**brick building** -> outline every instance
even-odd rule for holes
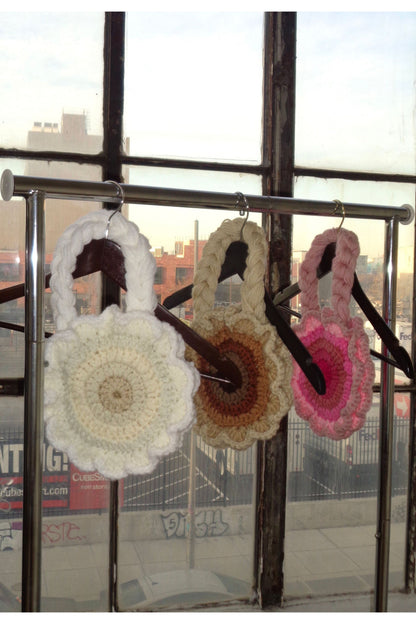
[[[178,241],[175,244],[175,253],[171,254],[164,252],[163,248],[157,248],[152,251],[156,261],[157,268],[155,278],[155,290],[159,302],[162,303],[166,297],[186,286],[192,283],[194,271],[194,256],[195,240],[189,240],[188,242]],[[192,301],[186,301],[176,312],[182,318],[191,318]],[[201,257],[203,249],[207,241],[201,239],[198,243],[198,261]]]
[[[76,114],[62,113],[61,123],[36,121],[27,136],[27,149],[35,151],[42,150],[53,150],[71,152],[99,153],[102,149],[102,136],[88,134],[86,113]],[[26,208],[24,199],[13,199],[12,203],[0,201],[0,215],[3,223],[7,223],[9,227],[0,229],[0,290],[24,281]],[[45,224],[46,272],[48,273],[58,238],[66,228],[84,214],[98,208],[94,203],[85,201],[53,200],[45,201]],[[24,176],[43,177],[100,181],[100,168],[75,163],[54,161],[50,163],[30,159],[25,162]],[[76,288],[77,296],[77,306],[80,312],[84,306],[96,312],[99,299],[96,288],[91,289],[90,284],[94,277],[77,280]],[[24,299],[14,300],[0,305],[0,320],[21,323],[24,319]],[[50,291],[45,294],[47,322],[51,320],[51,312],[49,302]],[[128,215],[128,207],[124,207],[123,214]]]
[[[27,148],[34,151],[46,149],[73,152],[99,153],[102,148],[102,137],[97,135],[89,135],[87,129],[87,117],[85,113],[79,114],[62,113],[61,124],[53,122],[35,122],[27,137]],[[0,215],[3,223],[8,223],[8,228],[0,230],[0,290],[24,281],[26,209],[24,199],[13,199],[12,203],[0,201]],[[163,302],[165,298],[193,281],[194,267],[194,240],[176,242],[174,253],[167,253],[161,248],[152,249],[157,265],[154,288],[159,302]],[[84,214],[98,208],[94,203],[86,201],[55,200],[47,200],[45,205],[46,257],[46,273],[50,272],[50,266],[57,240],[66,228]],[[34,160],[26,160],[24,175],[35,177],[43,177],[73,179],[99,180],[99,168],[72,163],[55,161],[49,164]],[[77,279],[75,285],[78,312],[99,313],[100,293],[98,275]],[[0,304],[0,321],[24,323],[24,299]],[[217,292],[217,303],[236,301],[239,297],[239,278],[233,278],[220,285]],[[173,312],[180,317],[188,319],[192,318],[192,301],[187,301]],[[45,295],[47,329],[52,329],[52,316],[49,299],[51,291],[47,291]],[[198,260],[200,260],[206,241],[201,239],[198,243]],[[128,219],[128,205],[123,205],[123,213]]]
[[[54,149],[67,152],[78,151],[97,153],[102,149],[102,136],[88,135],[87,126],[87,118],[85,114],[71,114],[63,113],[60,124],[49,122],[35,122],[27,137],[27,149],[35,150]],[[24,281],[25,245],[25,223],[26,213],[24,200],[15,199],[12,203],[0,201],[0,213],[4,212],[2,222],[8,223],[8,229],[0,231],[0,290]],[[194,241],[176,242],[174,254],[169,254],[158,248],[153,251],[157,264],[157,270],[155,278],[155,290],[159,301],[163,301],[166,297],[182,287],[192,282],[194,266]],[[48,200],[45,205],[46,257],[46,274],[49,270],[57,240],[65,228],[89,211],[96,209],[94,204],[86,201]],[[73,163],[55,162],[49,165],[35,160],[27,160],[24,175],[38,177],[99,180],[92,168]],[[78,312],[98,313],[100,298],[98,276],[89,276],[77,280],[75,285]],[[23,298],[0,305],[0,320],[23,323],[24,319],[24,300]],[[47,325],[51,323],[52,317],[49,299],[51,291],[47,291],[45,296]],[[186,302],[176,313],[183,317],[187,317],[191,308],[191,302]],[[200,258],[206,241],[198,241],[198,258]],[[128,219],[128,206],[123,206],[123,213]],[[90,283],[95,280],[93,288]]]

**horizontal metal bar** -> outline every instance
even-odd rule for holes
[[[35,190],[43,192],[47,198],[72,199],[105,202],[119,202],[120,198],[117,186],[108,182],[94,182],[20,176],[14,176],[10,170],[4,170],[1,181],[1,193],[4,200],[8,200],[15,196],[27,197]],[[237,207],[237,197],[235,193],[225,193],[121,184],[126,203],[217,209],[235,211]],[[255,195],[246,195],[251,212],[275,212],[281,214],[292,214],[322,216],[342,216],[334,201],[322,201]],[[344,203],[345,218],[386,219],[394,218],[404,224],[410,223],[414,217],[414,208],[407,204],[399,207]]]

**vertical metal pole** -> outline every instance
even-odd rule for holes
[[[45,239],[44,194],[34,191],[26,200],[26,218],[25,315],[26,328],[25,335],[25,385],[24,408],[24,455],[23,478],[23,538],[22,561],[22,611],[27,612],[40,611],[41,587],[42,486],[43,422],[44,340],[44,289]]]
[[[375,594],[375,612],[387,612],[389,567],[390,529],[391,517],[393,432],[394,382],[394,369],[385,362],[381,362],[380,426],[379,457],[379,482],[377,528],[376,537],[376,571]],[[396,317],[397,263],[398,237],[398,223],[394,218],[386,222],[385,243],[385,255],[383,293],[383,317],[393,332],[395,331]],[[387,355],[387,350],[383,344],[383,354]]]
[[[409,593],[416,589],[416,499],[416,398],[413,391],[410,395],[409,441],[409,459],[408,490],[407,513],[406,535],[405,556],[405,590]],[[413,291],[412,312],[414,318],[416,310],[416,221],[414,227]],[[416,332],[415,323],[413,320],[412,327],[412,362],[416,362]]]
[[[118,495],[119,481],[110,481],[109,506],[109,523],[110,527],[109,536],[109,566],[108,589],[108,609],[110,613],[118,610],[118,594],[117,590],[118,574],[117,566],[118,562],[118,535],[119,505],[119,497]]]
[[[189,568],[192,569],[195,567],[195,497],[196,445],[196,436],[193,429],[191,429],[190,436],[190,455],[189,478],[188,507],[187,528],[188,532],[187,553],[187,559]],[[198,258],[199,224],[197,220],[194,223],[194,276],[198,262]]]

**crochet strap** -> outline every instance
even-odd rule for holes
[[[310,310],[319,311],[317,270],[326,246],[331,243],[336,243],[336,253],[332,263],[332,278],[331,307],[345,323],[350,319],[349,305],[354,278],[356,264],[360,251],[358,239],[354,232],[336,228],[327,230],[315,238],[300,268],[299,283],[301,291],[300,297],[303,313]]]
[[[154,276],[156,268],[155,260],[149,250],[150,246],[147,238],[142,235],[136,225],[126,219],[118,212],[114,214],[109,223],[109,211],[103,209],[98,211],[87,214],[68,227],[58,241],[51,266],[51,304],[57,330],[66,329],[77,316],[75,305],[76,297],[73,291],[73,281],[72,274],[75,269],[77,257],[91,240],[104,238],[109,224],[109,238],[119,245],[124,256],[124,262],[126,273],[126,307],[128,311],[136,310],[153,312],[157,302],[156,296],[153,290]]]
[[[264,289],[264,279],[267,255],[267,244],[263,230],[255,222],[248,222],[243,226],[245,219],[237,218],[233,220],[225,220],[221,225],[209,238],[205,246],[194,277],[194,284],[192,293],[195,319],[202,313],[212,310],[214,306],[216,288],[228,247],[232,242],[240,240],[242,234],[242,241],[248,244],[248,253],[244,278],[241,288],[241,301],[243,310],[261,319],[265,316]]]

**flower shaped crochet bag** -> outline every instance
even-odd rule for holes
[[[268,321],[265,314],[264,292],[264,280],[267,252],[267,244],[263,230],[253,222],[247,222],[242,229],[245,220],[238,218],[234,220],[226,220],[210,237],[205,247],[194,277],[193,297],[194,317],[192,327],[239,367],[242,378],[242,386],[232,391],[224,384],[201,379],[201,385],[195,397],[198,418],[194,429],[209,444],[218,448],[230,447],[239,450],[248,448],[254,441],[270,438],[276,433],[281,420],[292,404],[292,393],[290,383],[292,371],[291,356],[272,325]],[[240,240],[240,235],[249,248],[241,291],[241,303],[214,308],[215,292],[227,249],[232,242]],[[193,360],[200,370],[209,374],[213,372],[203,358],[188,347],[186,356]]]
[[[111,219],[110,238],[122,248],[126,273],[126,312],[122,312],[117,305],[108,306],[99,316],[89,315],[77,316],[72,274],[75,268],[77,256],[90,240],[103,238],[109,222],[107,210],[101,210],[86,215],[70,226],[58,241],[51,267],[51,302],[57,331],[47,342],[45,352],[45,420],[47,437],[55,447],[67,453],[71,461],[84,471],[96,470],[107,478],[118,479],[130,474],[144,474],[153,470],[161,457],[180,447],[183,433],[194,423],[193,396],[199,384],[199,375],[194,366],[184,360],[185,347],[182,337],[169,325],[158,320],[154,315],[156,300],[153,285],[156,266],[148,241],[134,225],[117,212]]]
[[[338,440],[346,438],[364,425],[366,415],[372,403],[372,388],[375,373],[370,354],[368,337],[364,330],[362,319],[350,316],[349,306],[356,262],[360,251],[357,236],[351,231],[343,229],[329,229],[315,238],[300,268],[299,284],[301,292],[302,319],[294,330],[308,350],[323,373],[326,384],[326,394],[318,395],[295,362],[292,382],[295,409],[298,415],[309,422],[311,428],[316,434]],[[332,283],[331,306],[320,309],[318,298],[318,287],[317,270],[326,246],[336,241],[336,254],[332,264]]]

